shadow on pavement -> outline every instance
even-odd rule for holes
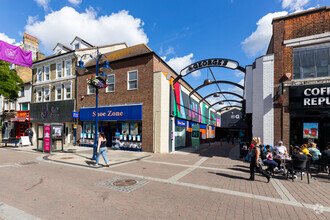
[[[239,179],[246,180],[246,178],[239,176],[228,174],[225,173],[213,172],[210,171],[207,173],[214,174],[225,177],[233,179]]]

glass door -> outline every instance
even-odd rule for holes
[[[43,132],[44,132],[43,128],[43,124],[38,124],[37,127],[37,150],[39,151],[43,151]]]

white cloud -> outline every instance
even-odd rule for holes
[[[71,4],[75,5],[79,5],[82,1],[83,0],[68,0]]]
[[[308,3],[309,3],[310,0],[283,0],[282,3],[282,8],[285,9],[289,9],[291,11],[299,11],[303,10],[303,7]]]
[[[247,38],[242,42],[241,43],[243,49],[247,56],[252,57],[263,54],[265,53],[269,44],[272,34],[272,19],[275,17],[284,16],[288,14],[288,13],[289,12],[284,11],[280,12],[270,13],[261,18],[257,23],[257,30],[255,31]]]
[[[187,55],[182,57],[178,57],[172,58],[168,61],[167,60],[167,64],[173,68],[176,72],[178,74],[180,74],[180,71],[184,68],[191,64],[191,63],[195,62],[193,58],[193,53],[191,53]],[[201,72],[200,71],[196,71],[190,74],[192,74],[192,75],[195,79],[200,77],[201,76]]]
[[[159,55],[165,56],[165,58],[168,54],[169,55],[173,54],[174,56],[175,52],[174,47],[169,46],[165,52],[164,53],[163,47],[160,47]]]
[[[80,13],[71,7],[64,7],[58,11],[53,11],[47,15],[45,17],[43,21],[36,20],[29,24],[29,22],[25,27],[26,32],[38,38],[41,42],[46,51],[41,51],[47,53],[51,53],[55,45],[59,42],[68,46],[74,38],[75,36],[79,36],[88,42],[94,45],[104,45],[122,42],[126,42],[129,46],[141,43],[147,43],[148,39],[146,33],[144,33],[143,27],[144,23],[139,18],[135,18],[129,14],[129,12],[124,10],[108,15],[97,17],[96,11],[91,7],[84,12]]]
[[[11,44],[15,44],[16,40],[8,37],[6,34],[2,33],[0,33],[0,40],[1,40],[7,43]]]
[[[245,75],[242,71],[236,70],[235,69],[234,73],[236,77],[241,78],[239,77],[244,77]]]
[[[34,0],[38,5],[43,7],[45,11],[46,10],[48,9],[48,5],[50,1],[51,0]]]

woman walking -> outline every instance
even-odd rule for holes
[[[99,165],[100,154],[101,154],[107,167],[111,166],[110,165],[108,162],[107,153],[107,147],[106,145],[107,141],[105,136],[103,132],[101,132],[98,138],[98,144],[96,152],[96,166]]]
[[[260,143],[260,139],[258,136],[257,138],[253,138],[254,145],[256,145],[251,149],[251,153],[250,172],[250,176],[249,180],[250,180],[254,181],[255,173],[255,168],[264,176],[267,178],[267,182],[271,181],[270,180],[270,176],[266,171],[262,169],[262,164],[263,166],[262,160],[260,157],[260,146],[259,148]]]

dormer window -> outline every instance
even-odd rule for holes
[[[75,43],[77,44],[74,44],[74,48],[75,50],[80,49],[80,47],[79,43]]]

